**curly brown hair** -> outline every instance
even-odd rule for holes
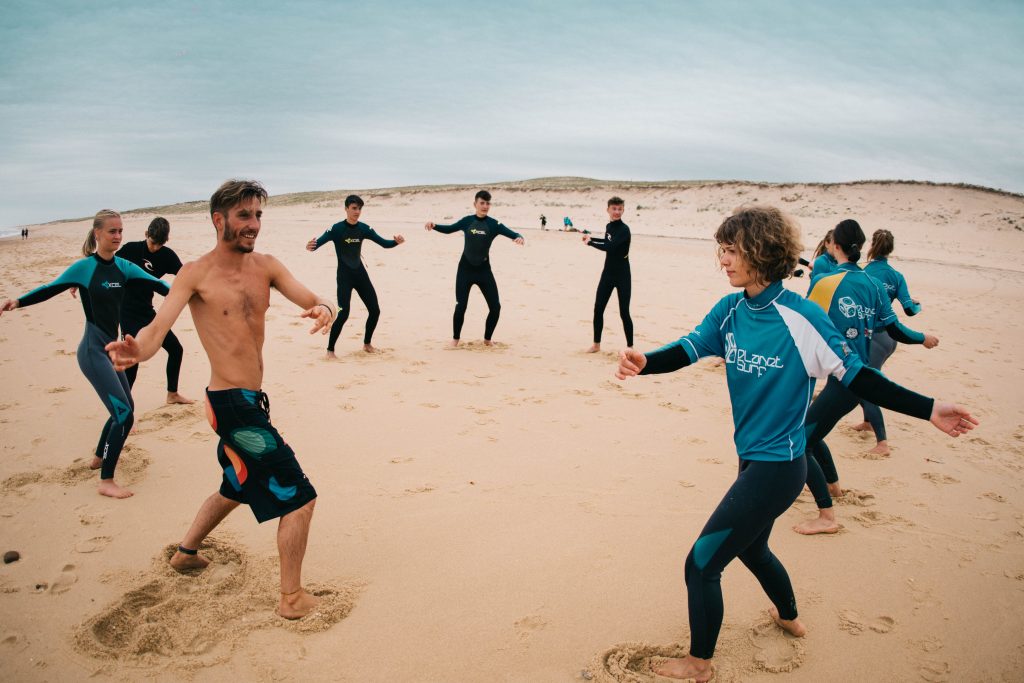
[[[894,250],[894,235],[888,230],[880,229],[873,232],[871,245],[868,252],[868,259],[871,260],[884,258],[888,258]]]
[[[756,275],[759,283],[768,284],[790,276],[797,266],[802,247],[798,225],[793,219],[775,207],[767,206],[742,207],[725,219],[716,231],[714,237],[719,245],[734,245]]]

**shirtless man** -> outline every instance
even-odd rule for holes
[[[182,268],[155,319],[137,334],[108,344],[106,348],[117,370],[151,358],[187,303],[197,331],[211,364],[211,377],[207,391],[207,416],[220,438],[217,457],[224,472],[221,488],[204,502],[169,564],[178,571],[204,569],[210,562],[197,552],[202,541],[239,503],[247,503],[260,523],[279,517],[277,539],[281,565],[279,615],[296,620],[313,610],[318,600],[302,589],[301,571],[316,494],[289,447],[269,421],[269,398],[262,392],[265,315],[269,307],[271,286],[304,310],[300,316],[315,320],[310,333],[327,331],[335,314],[329,303],[306,288],[272,255],[253,253],[261,225],[262,207],[268,196],[264,188],[256,181],[228,180],[211,196],[210,209],[217,236],[216,248]]]

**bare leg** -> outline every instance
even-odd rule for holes
[[[309,530],[315,504],[315,499],[300,508],[287,514],[280,519],[278,531],[278,544],[281,568],[281,594],[278,611],[281,616],[288,619],[297,619],[303,617],[316,607],[319,600],[302,589],[301,576],[302,563],[306,549]]]
[[[166,402],[168,404],[191,404],[195,402],[194,400],[185,397],[176,391],[174,392],[168,392]]]
[[[714,670],[711,659],[700,659],[688,654],[685,658],[669,658],[652,667],[655,673],[660,676],[679,679],[690,679],[699,683],[704,683],[710,680],[714,674]]]
[[[806,628],[799,619],[787,620],[781,618],[777,609],[772,605],[768,610],[772,617],[781,628],[795,637],[802,637],[806,635]]]
[[[224,518],[240,504],[229,499],[216,492],[206,499],[200,508],[192,524],[181,542],[182,546],[189,549],[198,549],[201,543]],[[176,551],[169,561],[170,565],[175,569],[179,571],[204,568],[209,564],[209,560],[199,555],[191,555]]]
[[[98,494],[118,499],[122,499],[130,497],[134,495],[131,491],[120,486],[112,479],[100,479],[98,490]]]
[[[818,510],[819,515],[816,519],[806,521],[794,526],[792,530],[804,535],[811,535],[824,533],[831,534],[839,531],[839,526],[835,519],[834,508],[822,508]]]
[[[587,349],[586,349],[585,353],[595,353],[600,352],[600,344],[598,343],[594,343]]]

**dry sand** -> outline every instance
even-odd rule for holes
[[[163,352],[141,369],[136,390],[138,422],[118,471],[136,496],[121,502],[98,497],[87,461],[105,415],[73,358],[83,325],[79,302],[65,295],[0,319],[0,547],[21,552],[21,561],[0,566],[0,678],[7,680],[114,680],[571,681],[651,681],[649,658],[681,651],[688,639],[682,560],[736,472],[724,371],[707,362],[672,375],[619,382],[611,376],[622,335],[613,300],[606,313],[605,353],[586,356],[594,291],[604,257],[571,234],[538,231],[541,212],[555,228],[567,213],[578,227],[602,227],[607,196],[624,195],[632,238],[633,312],[639,349],[647,350],[687,332],[729,288],[708,238],[724,214],[745,201],[777,204],[801,221],[808,249],[839,219],[855,216],[867,230],[890,228],[897,237],[896,264],[925,310],[908,325],[940,336],[939,348],[901,347],[885,368],[890,377],[926,393],[969,405],[984,423],[968,437],[954,441],[921,422],[887,412],[893,456],[881,460],[864,456],[872,442],[841,426],[829,439],[845,484],[856,490],[838,508],[841,534],[807,539],[788,530],[815,510],[806,492],[776,526],[772,546],[790,571],[809,635],[800,641],[785,636],[766,619],[767,598],[737,561],[723,574],[726,614],[718,651],[719,681],[1024,681],[1024,328],[1024,199],[961,187],[891,183],[771,186],[739,183],[623,185],[538,181],[496,189],[492,215],[526,235],[525,248],[499,239],[491,254],[504,305],[493,349],[480,345],[486,305],[474,289],[460,350],[447,350],[461,237],[424,233],[424,221],[450,222],[470,212],[473,187],[365,192],[364,221],[386,236],[403,232],[408,243],[387,252],[369,243],[362,252],[384,310],[373,342],[384,352],[370,357],[360,351],[365,311],[357,299],[332,364],[293,307],[275,294],[268,315],[265,382],[275,421],[320,492],[305,567],[305,581],[326,599],[314,618],[288,625],[272,615],[277,568],[274,523],[259,526],[244,508],[232,514],[207,545],[215,564],[203,575],[182,577],[166,569],[165,557],[219,481],[214,438],[200,407],[163,406]],[[277,199],[267,207],[257,249],[275,254],[313,289],[332,297],[336,260],[330,247],[310,255],[302,245],[344,215],[337,199],[312,195]],[[88,223],[34,226],[30,241],[0,240],[0,294],[13,297],[54,278],[75,259]],[[210,249],[215,234],[203,210],[171,211],[172,247],[187,261]],[[209,368],[186,312],[174,328],[186,348],[181,392],[199,399]],[[141,239],[152,212],[126,215],[126,239]],[[787,285],[804,293],[807,280]]]

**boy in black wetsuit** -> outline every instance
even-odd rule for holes
[[[116,255],[137,265],[150,275],[160,279],[167,274],[177,274],[182,267],[182,263],[174,251],[165,246],[169,238],[169,223],[164,217],[155,217],[148,226],[145,240],[124,244]],[[155,318],[156,312],[153,306],[153,292],[151,288],[131,281],[127,284],[121,310],[121,333],[134,336]],[[195,402],[178,393],[178,382],[184,349],[173,332],[169,330],[161,346],[168,354],[166,370],[168,404],[190,404]],[[133,365],[124,371],[130,387],[134,385],[139,366]]]
[[[489,309],[485,324],[484,344],[490,346],[493,333],[500,315],[500,298],[489,260],[489,248],[498,235],[506,236],[520,246],[525,242],[523,236],[511,230],[488,215],[491,199],[490,193],[484,189],[476,193],[474,201],[475,214],[463,218],[451,225],[439,225],[429,221],[424,228],[446,234],[463,231],[465,240],[464,249],[458,266],[456,284],[456,306],[453,318],[453,338],[450,344],[454,349],[459,343],[470,289],[473,284],[477,285],[484,297]]]
[[[593,327],[593,345],[587,349],[588,354],[599,352],[604,322],[603,315],[613,289],[617,291],[620,317],[623,323],[627,348],[633,348],[633,325],[629,310],[631,294],[631,273],[628,257],[631,237],[629,228],[621,219],[624,209],[624,201],[615,195],[607,202],[607,210],[610,220],[606,227],[605,238],[597,238],[587,234],[582,237],[583,243],[605,252],[606,256],[604,267],[598,284],[594,308]]]
[[[337,279],[338,315],[330,330],[326,358],[336,360],[335,343],[350,313],[351,295],[354,290],[367,308],[368,314],[364,334],[364,351],[372,354],[375,350],[371,343],[372,336],[380,316],[380,310],[376,293],[361,258],[361,246],[364,239],[369,239],[386,249],[394,248],[405,241],[403,235],[395,235],[393,241],[383,238],[367,225],[358,221],[364,202],[358,195],[349,195],[345,201],[346,219],[335,224],[318,238],[310,240],[306,245],[307,251],[314,251],[328,242],[333,240],[338,260]]]

